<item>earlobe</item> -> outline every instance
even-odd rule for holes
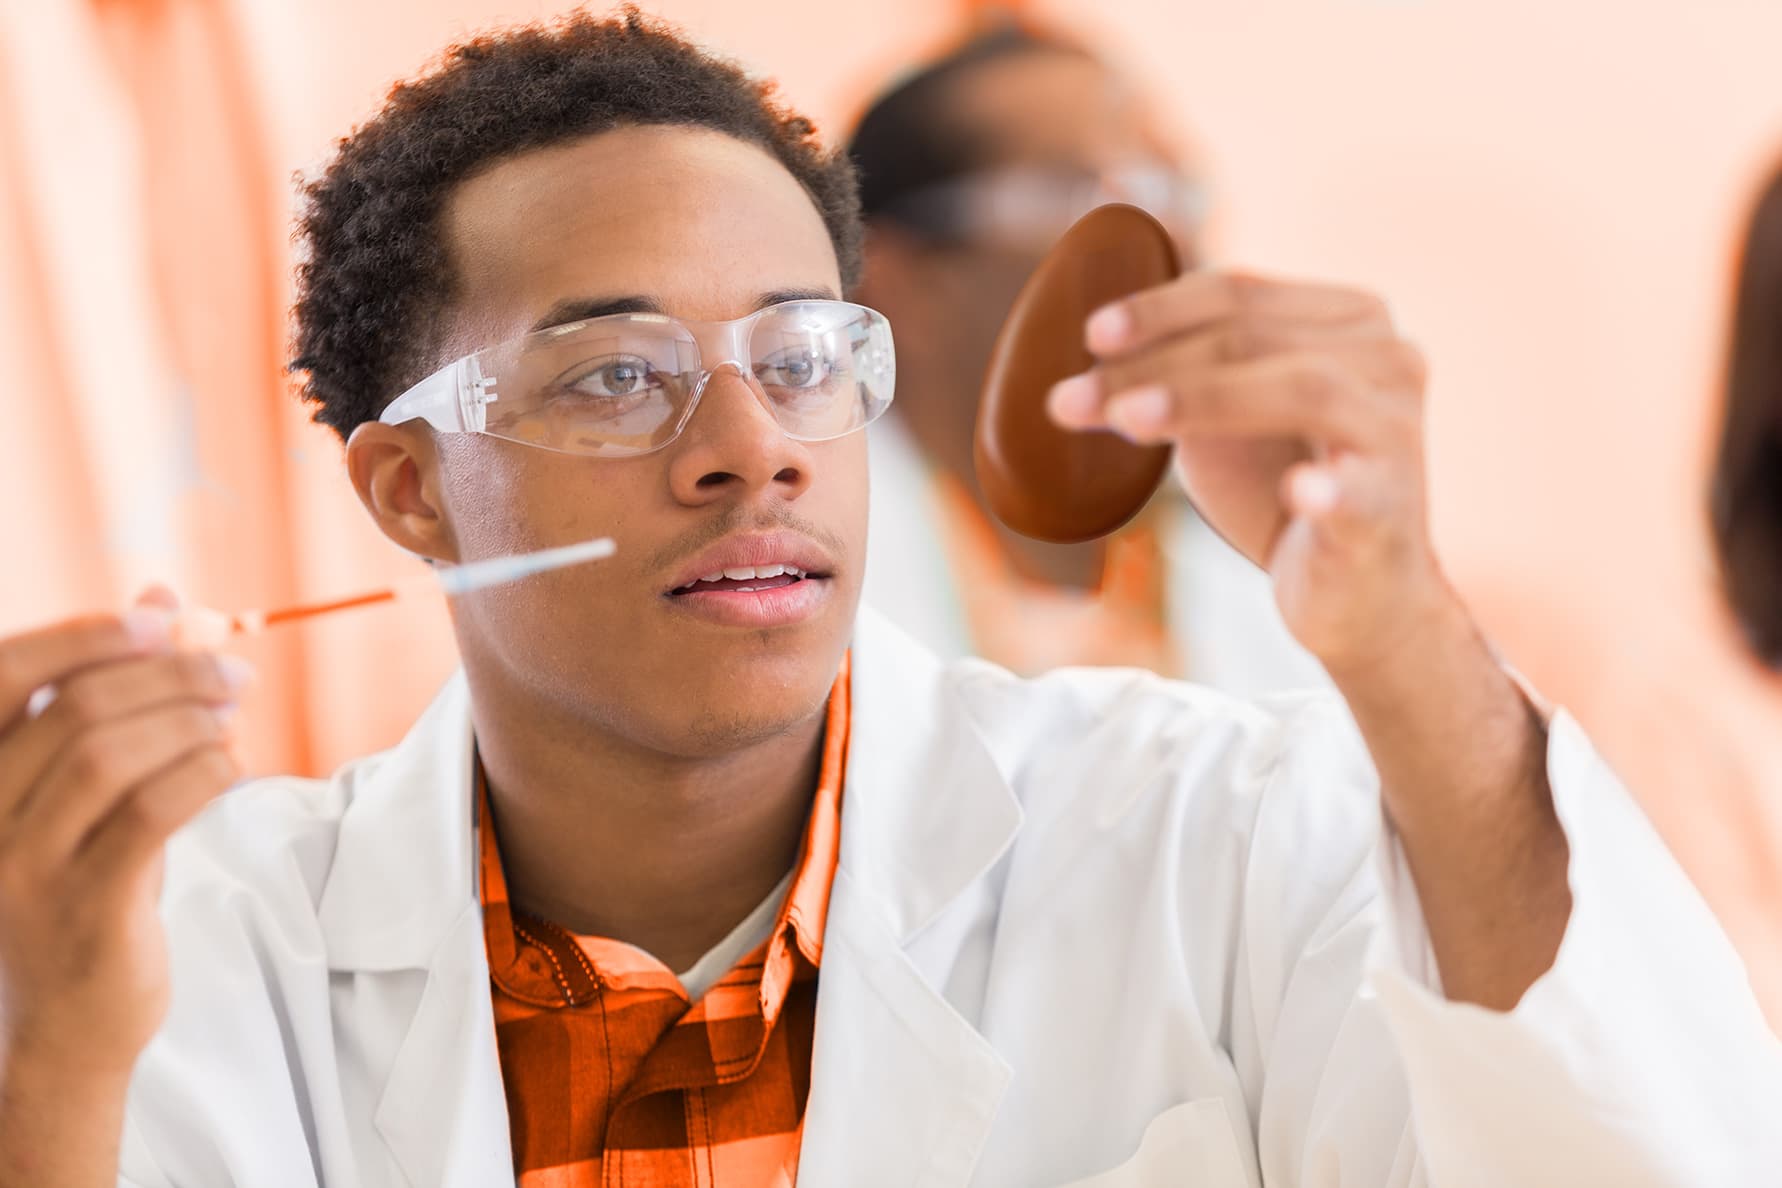
[[[383,534],[402,548],[421,557],[444,561],[457,561],[457,551],[444,519],[437,472],[437,456],[429,434],[418,425],[396,426],[371,421],[356,427],[347,444],[347,468],[356,493]]]

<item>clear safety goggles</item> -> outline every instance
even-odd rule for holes
[[[882,314],[863,306],[834,300],[800,300],[776,304],[730,322],[692,322],[652,313],[614,314],[552,327],[467,355],[424,379],[395,399],[378,419],[388,425],[421,419],[438,431],[480,433],[559,452],[596,457],[636,456],[659,450],[680,436],[714,374],[728,367],[744,380],[787,435],[808,442],[844,437],[877,419],[894,399],[895,361],[890,323]]]
[[[1169,165],[1150,161],[1137,161],[1097,172],[1069,166],[1015,165],[969,173],[917,189],[887,203],[886,214],[913,228],[947,238],[1015,246],[1048,246],[1091,209],[1114,202],[1129,203],[1152,214],[1183,242],[1193,237],[1206,222],[1209,202],[1204,184]]]

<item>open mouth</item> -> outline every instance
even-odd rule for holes
[[[816,619],[834,605],[833,569],[829,557],[816,543],[798,534],[780,533],[734,536],[719,542],[668,579],[673,584],[662,596],[676,613],[722,627],[755,629],[789,627]]]
[[[754,567],[729,567],[703,575],[692,582],[669,591],[672,596],[705,593],[757,593],[787,588],[807,581],[821,580],[828,575],[807,572],[794,566],[778,564]]]

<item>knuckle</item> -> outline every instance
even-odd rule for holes
[[[162,806],[163,797],[155,795],[155,789],[145,788],[123,800],[113,811],[114,826],[128,834],[136,835],[164,830],[163,817],[166,811]]]
[[[1266,343],[1262,331],[1252,316],[1240,315],[1229,323],[1220,336],[1218,346],[1219,361],[1226,363],[1241,363],[1251,361],[1264,353]]]
[[[205,803],[237,781],[240,776],[239,765],[225,749],[214,746],[207,746],[187,759],[166,777],[139,791],[126,804],[132,826],[147,831],[166,834],[179,827]]]
[[[1399,339],[1395,344],[1395,359],[1401,380],[1410,394],[1421,400],[1429,378],[1429,363],[1426,355],[1417,345]]]
[[[66,724],[77,731],[95,727],[106,720],[109,701],[101,684],[94,679],[72,681],[58,691],[53,712]]]
[[[1341,398],[1342,385],[1335,369],[1329,363],[1315,359],[1310,359],[1302,362],[1291,374],[1295,398],[1310,408],[1321,411],[1329,408]]]
[[[176,711],[176,728],[181,739],[194,743],[209,744],[220,740],[222,736],[222,727],[216,712],[198,705],[186,705]]]
[[[122,752],[119,747],[107,740],[89,734],[73,744],[68,760],[70,777],[78,786],[111,788],[121,783]]]
[[[1356,290],[1356,298],[1365,320],[1389,325],[1392,319],[1389,305],[1385,299],[1376,293]]]
[[[174,795],[176,789],[171,787],[158,787],[153,789],[147,789],[130,799],[133,824],[138,828],[158,833],[170,831],[178,826],[183,820],[187,797]]]
[[[1158,324],[1165,320],[1162,311],[1179,299],[1180,278],[1161,288],[1134,293],[1118,304],[1129,320],[1131,329],[1130,340],[1141,342],[1148,340],[1153,334]]]
[[[1242,407],[1242,394],[1238,385],[1228,379],[1215,377],[1210,379],[1195,391],[1193,403],[1198,413],[1215,421],[1230,417]]]
[[[1234,310],[1242,312],[1251,309],[1267,287],[1267,283],[1260,277],[1254,274],[1245,272],[1230,272],[1223,275],[1224,296]]]
[[[183,690],[208,694],[225,686],[215,655],[207,652],[184,651],[171,658],[171,663],[175,664],[175,680]]]
[[[1412,447],[1421,441],[1423,428],[1422,420],[1417,406],[1408,406],[1402,403],[1395,403],[1387,414],[1388,423],[1395,438],[1402,446]]]

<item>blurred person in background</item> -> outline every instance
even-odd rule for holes
[[[972,443],[981,382],[999,329],[1024,282],[1059,235],[1096,204],[1121,200],[1149,210],[1172,231],[1186,268],[1201,260],[1205,196],[1196,165],[1164,136],[1141,94],[1090,49],[1050,32],[1002,21],[891,85],[861,116],[849,142],[869,228],[861,301],[886,313],[901,339],[922,345],[900,355],[899,399],[873,436],[872,533],[864,599],[946,658],[977,654],[1029,675],[1062,664],[1132,664],[1245,694],[1323,683],[1322,673],[1281,623],[1266,576],[1216,535],[1171,486],[1130,525],[1104,541],[1061,546],[1027,539],[1002,526],[985,507],[974,473]]]
[[[1726,376],[1726,409],[1716,456],[1711,495],[1711,522],[1726,598],[1749,647],[1771,683],[1782,683],[1782,171],[1776,172],[1763,189],[1750,220],[1740,262]],[[1756,791],[1740,815],[1718,814],[1728,830],[1702,834],[1719,842],[1692,862],[1696,847],[1678,847],[1742,950],[1773,1025],[1782,1033],[1782,803],[1774,800],[1775,774],[1738,771],[1736,763],[1725,763],[1725,775],[1732,786]],[[1725,728],[1717,721],[1700,723],[1713,735]],[[1730,741],[1719,753],[1734,754]]]
[[[1727,405],[1717,453],[1711,508],[1713,525],[1727,596],[1754,652],[1765,665],[1782,671],[1782,172],[1776,173],[1762,192],[1750,221],[1741,261],[1727,377]]]

